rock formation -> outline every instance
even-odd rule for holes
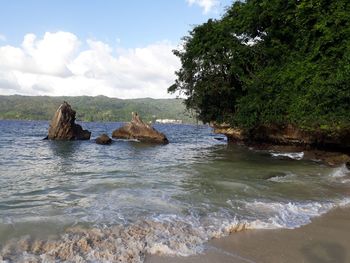
[[[246,139],[245,138],[243,131],[240,129],[231,127],[229,124],[224,123],[220,124],[213,122],[209,125],[213,128],[214,133],[218,134],[222,134],[225,135],[230,142],[235,142],[237,143],[242,142]]]
[[[97,138],[96,138],[95,142],[98,144],[104,145],[108,145],[112,143],[112,140],[107,134],[103,134],[101,135]]]
[[[223,124],[211,123],[214,133],[222,134],[226,135],[228,141],[237,144],[242,144],[261,150],[270,150],[280,152],[304,152],[304,159],[311,160],[321,160],[326,164],[332,166],[338,166],[344,164],[350,166],[350,131],[344,131],[343,133],[333,137],[325,135],[320,132],[314,132],[304,131],[291,125],[281,126],[272,125],[268,126],[261,126],[247,132],[246,132],[241,129],[231,127],[229,124]]]
[[[311,131],[303,130],[290,124],[286,125],[262,125],[248,131],[243,130],[238,128],[234,128],[227,124],[223,124],[211,123],[211,125],[214,129],[214,133],[217,133],[226,135],[229,141],[237,143],[253,144],[258,143],[266,143],[276,145],[303,146],[301,147],[320,149],[328,151],[339,151],[349,153],[350,149],[350,129],[344,130],[343,132],[333,135],[325,134],[320,131]]]
[[[126,124],[122,127],[114,131],[113,130],[112,136],[113,138],[122,139],[136,139],[143,142],[159,143],[163,143],[164,144],[168,143],[168,140],[164,134],[159,132],[152,127],[142,121],[140,117],[139,117],[137,113],[132,113],[132,121]]]
[[[47,139],[54,140],[89,140],[92,133],[87,130],[83,130],[81,126],[75,123],[75,117],[76,113],[67,102],[63,102],[57,110],[51,122],[49,127]]]

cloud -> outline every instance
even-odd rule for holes
[[[82,42],[74,34],[67,32],[58,32],[52,33],[48,32],[40,39],[34,34],[25,35],[21,46],[17,47],[8,45],[0,47],[0,94],[45,95],[57,96],[64,95],[70,96],[87,95],[93,96],[100,95],[123,98],[133,98],[148,97],[159,98],[170,97],[166,89],[172,84],[175,79],[174,73],[180,66],[179,60],[171,53],[175,46],[166,41],[156,43],[143,47],[132,49],[114,48],[103,42],[90,39],[86,40],[86,48],[82,49]]]
[[[67,65],[77,49],[79,45],[79,42],[76,36],[70,33],[64,32],[59,32],[55,33],[45,33],[43,39],[37,40],[34,34],[26,34],[21,47],[5,46],[0,47],[0,70],[16,70],[23,72],[41,74],[47,74],[57,76],[65,76],[70,74]]]
[[[0,35],[0,41],[1,41],[5,42],[7,39],[5,35],[1,34]]]
[[[17,82],[17,81],[14,75],[10,73],[8,73],[4,74],[4,73],[0,71],[0,89],[1,91],[5,91],[5,93],[10,93],[17,92],[22,89],[21,88]]]
[[[203,8],[203,13],[206,14],[207,14],[213,10],[218,6],[219,2],[218,0],[186,0],[189,5],[191,6],[195,4],[196,5],[201,6],[199,7]]]

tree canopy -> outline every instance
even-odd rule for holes
[[[350,2],[346,0],[329,1],[323,0],[249,0],[233,3],[220,20],[209,20],[205,23],[194,27],[184,39],[183,47],[173,53],[181,59],[182,67],[176,72],[177,76],[176,83],[169,88],[169,92],[181,91],[187,98],[185,102],[187,107],[195,110],[199,118],[205,122],[215,121],[228,123],[234,126],[249,130],[259,126],[273,124],[282,125],[291,124],[306,130],[320,130],[329,134],[350,126]]]

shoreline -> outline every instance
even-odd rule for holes
[[[339,135],[330,136],[319,131],[306,131],[290,124],[283,126],[274,125],[266,126],[262,126],[248,133],[242,129],[232,127],[228,124],[221,124],[211,123],[210,125],[213,129],[213,133],[225,135],[227,137],[228,143],[241,145],[258,150],[273,150],[281,152],[296,152],[305,152],[305,159],[310,160],[319,160],[330,166],[340,165],[344,163],[350,167],[350,162],[349,131],[345,130],[342,134],[338,131]]]
[[[350,262],[350,206],[336,208],[321,216],[314,218],[311,223],[295,229],[252,230],[245,231],[234,233],[226,237],[209,241],[205,246],[205,251],[201,254],[185,257],[154,255],[147,255],[145,263],[205,263],[269,263],[293,263],[297,262],[318,263],[334,262],[341,263]]]

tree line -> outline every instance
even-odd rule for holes
[[[130,121],[131,117],[131,112],[138,112],[144,121],[151,121],[155,119],[179,119],[186,123],[196,123],[195,118],[186,110],[182,99],[153,99],[149,98],[137,99],[125,99],[111,98],[103,96],[89,97],[91,96],[65,97],[33,96],[18,96],[20,95],[4,96],[0,96],[0,119],[42,120],[50,120],[59,106],[63,101],[67,101],[77,113],[76,118],[82,121]]]

